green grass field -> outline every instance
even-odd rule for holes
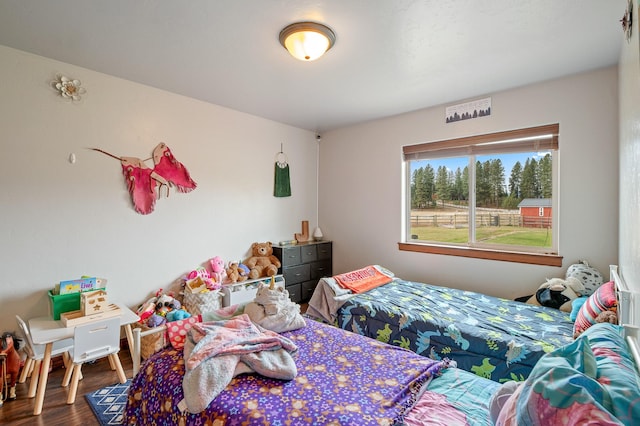
[[[476,240],[489,243],[511,245],[535,247],[551,247],[551,231],[547,229],[533,228],[527,228],[504,226],[489,226],[476,228]],[[466,243],[468,240],[468,228],[426,227],[411,227],[411,235],[417,235],[419,240],[446,243]]]

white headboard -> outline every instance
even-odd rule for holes
[[[638,294],[632,291],[625,281],[618,272],[618,265],[610,265],[610,280],[614,281],[617,290],[618,300],[618,312],[619,324],[622,325],[628,324],[629,325],[640,326],[640,319],[637,315]]]
[[[616,286],[618,297],[618,308],[619,324],[624,325],[625,336],[637,367],[640,369],[640,323],[638,322],[640,319],[637,312],[640,295],[632,291],[618,272],[618,265],[610,265],[610,279],[613,280]]]

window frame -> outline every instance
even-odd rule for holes
[[[406,251],[456,256],[562,267],[562,258],[559,254],[559,199],[558,195],[559,177],[559,123],[480,135],[403,146],[403,173],[402,198],[403,202],[402,215],[402,237],[398,245],[399,251]],[[552,224],[552,249],[524,251],[519,247],[511,249],[505,246],[493,246],[469,241],[464,245],[451,244],[410,240],[411,193],[410,195],[411,175],[409,164],[410,160],[444,158],[459,156],[472,157],[475,164],[475,155],[497,154],[509,152],[522,152],[528,150],[532,151],[543,150],[552,150],[552,196],[551,200]],[[472,177],[475,181],[475,170]]]

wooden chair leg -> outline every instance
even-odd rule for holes
[[[73,368],[73,363],[71,357],[68,352],[66,352],[62,354],[64,367],[68,370]],[[82,372],[79,378],[82,381],[83,377]],[[65,385],[63,380],[63,384],[62,386],[64,387],[68,385],[68,381]],[[66,373],[65,371],[65,375],[66,377]]]
[[[43,360],[35,360],[33,364],[33,368],[30,380],[30,384],[28,394],[28,398],[34,398],[36,395],[42,361]]]
[[[33,361],[33,359],[29,357],[28,356],[25,360],[18,382],[21,383],[25,383],[26,380]]]
[[[66,369],[65,374],[63,378],[62,385],[64,387],[68,386],[72,378],[72,374],[74,369],[74,364],[71,363],[71,364],[66,367]]]
[[[75,364],[73,369],[72,380],[68,395],[67,404],[72,404],[75,402],[78,384],[81,373],[82,364]]]
[[[126,376],[120,361],[117,353],[113,354],[110,354],[109,357],[110,362],[112,362],[118,375],[121,384],[123,384],[127,381]]]

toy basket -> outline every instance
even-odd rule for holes
[[[192,293],[188,291],[185,291],[183,297],[183,303],[187,311],[192,315],[197,315],[216,310],[221,308],[221,295],[219,291],[212,291],[196,293]]]
[[[146,359],[157,352],[168,346],[169,342],[166,330],[140,337],[140,354],[141,358]],[[140,328],[141,332],[143,332],[153,329],[144,324],[136,323],[131,326],[135,328]]]

